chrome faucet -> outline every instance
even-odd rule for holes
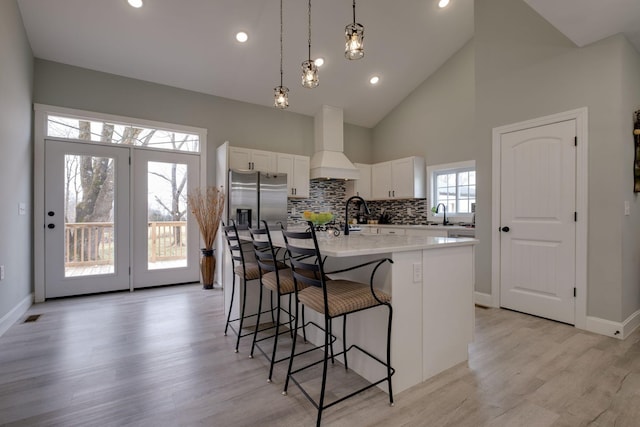
[[[450,223],[447,221],[446,212],[446,207],[443,203],[439,203],[436,208],[435,214],[439,213],[439,209],[441,205],[443,209],[443,219],[442,226],[447,225]]]
[[[363,205],[365,209],[366,214],[369,215],[371,214],[370,210],[367,205],[365,201],[362,197],[358,196],[352,196],[346,201],[345,206],[345,220],[344,235],[349,235],[349,227],[348,212],[349,204],[352,200],[356,199],[360,201]]]

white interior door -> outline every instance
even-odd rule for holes
[[[49,298],[129,289],[129,148],[47,140],[45,144],[45,297]]]
[[[195,155],[147,150],[135,150],[134,157],[133,244],[133,288],[194,282],[199,281],[199,232],[198,227],[187,207],[187,193],[199,188],[199,157]]]
[[[576,133],[575,119],[504,134],[501,138],[501,177],[500,306],[572,324],[575,324],[575,289],[576,232],[575,216],[576,196],[576,150],[574,144]]]

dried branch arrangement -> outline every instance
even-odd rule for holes
[[[224,207],[225,196],[221,188],[209,186],[205,191],[199,190],[189,193],[187,197],[188,206],[196,219],[204,242],[204,249],[209,250],[213,248],[214,243],[223,213]]]

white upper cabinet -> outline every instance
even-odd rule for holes
[[[372,165],[371,172],[371,190],[373,199],[388,199],[392,198],[392,162],[384,162]]]
[[[371,190],[373,199],[395,199],[426,198],[425,163],[424,158],[415,156],[371,165]]]
[[[260,150],[256,150],[238,147],[229,147],[229,169],[252,170],[266,172],[276,172],[276,153]]]
[[[309,198],[310,163],[310,158],[306,156],[293,155],[291,154],[277,153],[277,173],[287,173],[288,198]]]
[[[351,180],[346,183],[346,197],[359,196],[366,200],[372,199],[371,189],[372,169],[372,165],[355,163],[354,166],[359,170],[360,178],[356,180]]]

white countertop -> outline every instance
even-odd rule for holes
[[[320,250],[323,255],[334,257],[345,257],[399,252],[460,246],[475,245],[479,240],[472,238],[456,238],[397,235],[384,235],[360,233],[352,233],[348,236],[334,236],[330,233],[324,232],[318,232],[318,242]],[[280,233],[272,232],[272,239],[274,246],[284,246],[284,242]]]

